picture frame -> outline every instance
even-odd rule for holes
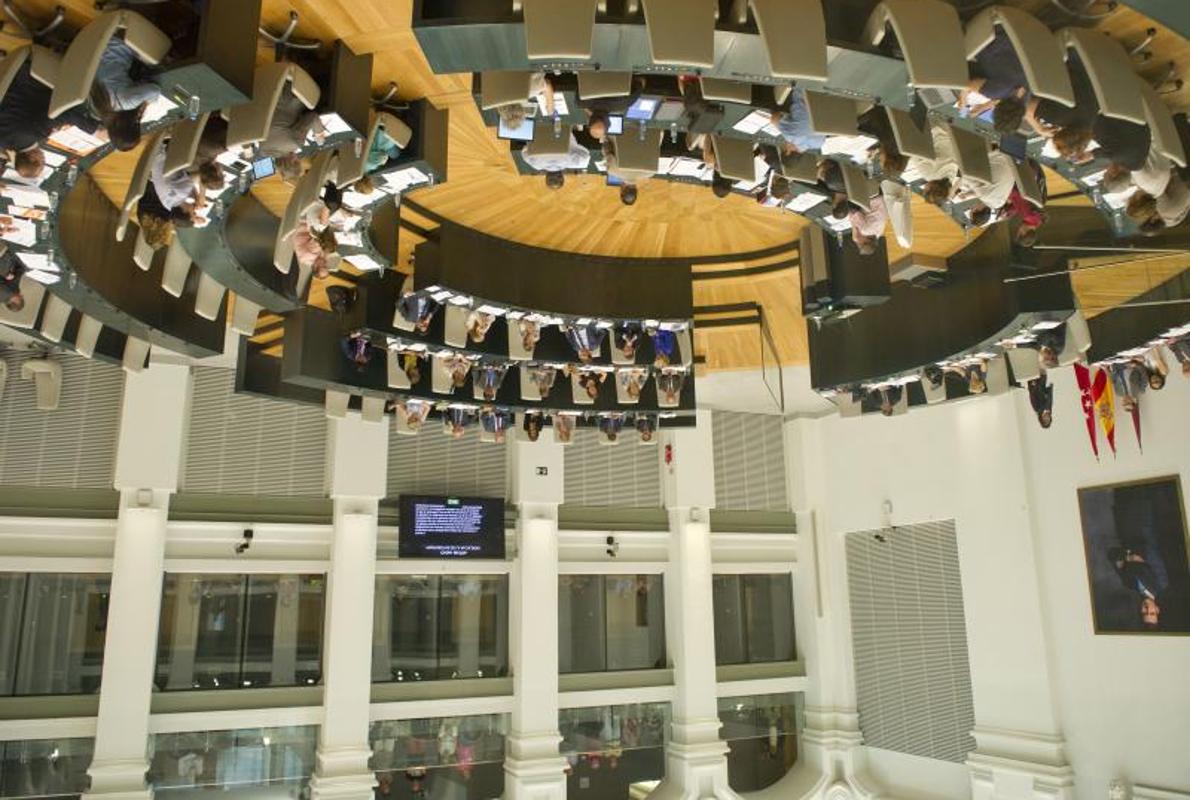
[[[1190,635],[1190,548],[1180,476],[1172,475],[1080,488],[1078,496],[1094,634],[1099,635]]]

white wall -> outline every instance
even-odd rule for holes
[[[1176,473],[1190,474],[1190,381],[1172,375],[1164,391],[1147,395],[1143,407],[1147,452],[1138,454],[1129,421],[1123,418],[1117,432],[1118,458],[1106,455],[1099,464],[1091,456],[1072,370],[1055,372],[1055,419],[1052,429],[1040,430],[1022,390],[1000,398],[979,398],[911,412],[904,417],[825,418],[813,422],[821,449],[822,480],[814,504],[822,534],[832,536],[886,526],[883,501],[892,502],[891,523],[902,524],[954,518],[958,535],[977,727],[1065,737],[1079,797],[1105,796],[1108,780],[1119,776],[1141,784],[1190,791],[1190,637],[1093,636],[1076,488]],[[934,796],[940,787],[907,760],[876,754],[871,770],[897,788]]]

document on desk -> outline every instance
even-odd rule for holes
[[[754,110],[734,125],[732,129],[750,135],[755,135],[761,132],[774,136],[780,136],[780,130],[772,124],[770,112],[763,110]]]
[[[0,189],[0,194],[12,201],[16,205],[26,207],[50,208],[49,194],[39,188],[10,185]]]
[[[103,146],[104,141],[95,136],[75,126],[67,126],[64,128],[53,132],[46,142],[52,146],[83,158]]]
[[[796,213],[804,213],[815,206],[826,201],[826,196],[813,192],[804,192],[795,196],[785,204],[785,207]]]
[[[36,224],[31,221],[22,218],[12,217],[11,222],[13,229],[7,231],[0,236],[3,240],[10,242],[21,247],[34,247],[37,240]]]
[[[365,254],[353,254],[343,259],[361,271],[382,272],[386,269],[385,265]]]
[[[161,120],[178,108],[178,105],[164,95],[161,95],[147,105],[141,118],[142,124],[149,124]]]

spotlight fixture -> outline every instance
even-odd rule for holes
[[[609,557],[614,558],[617,556],[619,548],[619,543],[613,535],[608,535],[606,538],[606,544],[607,546],[605,552]]]
[[[242,541],[235,546],[235,552],[238,556],[243,554],[250,548],[254,535],[253,529],[249,528],[245,530],[244,528]]]

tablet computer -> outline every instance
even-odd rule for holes
[[[252,164],[252,168],[254,180],[261,180],[275,174],[275,168],[274,159],[270,157],[255,160]]]

